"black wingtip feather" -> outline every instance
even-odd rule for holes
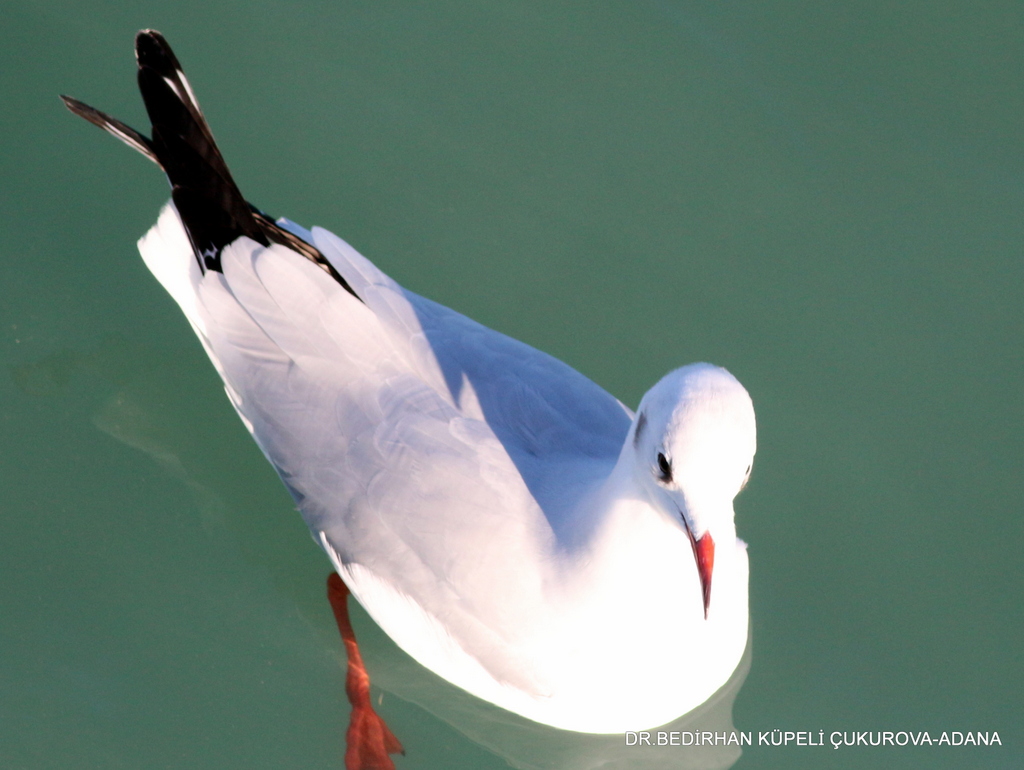
[[[91,123],[103,129],[145,156],[157,165],[161,165],[149,138],[118,120],[76,99],[64,95],[60,95],[61,100],[70,111]]]
[[[173,199],[201,268],[221,271],[220,251],[239,237],[246,236],[264,245],[278,243],[296,251],[320,266],[346,290],[359,300],[359,296],[316,247],[277,225],[271,218],[245,201],[233,180],[177,58],[163,36],[155,30],[142,30],[135,36],[139,87],[153,126],[153,137],[149,138],[118,120],[76,99],[61,95],[62,101],[71,112],[109,132],[162,167],[171,183]]]
[[[143,29],[136,34],[135,41],[136,58],[140,66],[146,64],[160,69],[164,65],[170,69],[181,71],[181,66],[171,48],[164,37],[159,31],[152,29]]]
[[[220,255],[223,248],[241,236],[247,236],[264,245],[270,244],[232,178],[172,50],[160,34],[150,30],[139,33],[136,38],[136,53],[138,65],[138,83],[152,126],[152,145],[171,182],[172,195],[200,265],[205,269],[221,270]]]

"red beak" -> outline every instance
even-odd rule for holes
[[[697,540],[687,526],[687,531],[692,546],[701,584],[705,620],[707,618],[711,594],[711,584],[714,561],[715,544],[708,531]]]

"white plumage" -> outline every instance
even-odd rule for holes
[[[740,661],[747,639],[747,547],[736,537],[732,500],[749,478],[755,447],[755,421],[750,397],[732,374],[706,363],[671,371],[644,396],[636,415],[591,381],[551,357],[403,289],[333,233],[269,219],[246,203],[231,177],[177,59],[159,32],[144,30],[135,38],[140,88],[153,124],[152,138],[77,100],[63,97],[69,109],[121,139],[166,170],[173,197],[139,247],[146,264],[184,311],[222,378],[233,406],[292,494],[310,530],[356,598],[395,641],[422,664],[471,693],[538,722],[576,731],[613,733],[659,726],[700,705],[725,683]],[[382,757],[401,748],[392,735]],[[364,692],[359,718],[372,711]]]
[[[359,601],[390,636],[419,662],[472,693],[536,721],[585,732],[614,732],[658,726],[697,706],[727,680],[742,655],[747,635],[747,564],[744,544],[735,538],[731,504],[753,452],[753,414],[744,389],[725,371],[702,363],[672,373],[648,394],[644,429],[636,439],[633,413],[593,383],[559,361],[402,289],[346,243],[325,230],[283,225],[318,248],[357,293],[356,298],[311,261],[282,245],[263,246],[243,236],[223,250],[221,272],[200,270],[173,203],[139,244],[145,262],[182,308],[224,380],[228,397],[297,502],[311,531]],[[676,480],[685,476],[684,455],[694,445],[702,479],[719,466],[729,471],[698,501],[656,479],[657,460],[641,456],[648,443],[674,458]],[[713,599],[704,618],[700,580],[686,530],[689,524],[714,533]],[[681,500],[676,511],[662,497]]]

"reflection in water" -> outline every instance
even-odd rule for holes
[[[234,438],[247,435],[227,403],[219,380],[196,364],[205,362],[197,351],[159,350],[111,335],[86,354],[64,348],[35,363],[14,368],[13,379],[24,392],[41,397],[74,400],[74,410],[88,413],[95,427],[119,441],[148,455],[192,492],[208,526],[229,528],[244,550],[251,551],[250,533],[258,533],[273,516],[252,514],[266,508],[268,496],[273,502],[289,499],[285,493],[278,493],[272,475],[265,474],[253,461],[262,456]],[[232,514],[223,501],[230,500],[237,522],[223,520]],[[257,561],[262,564],[267,555],[261,551]]]
[[[64,350],[11,372],[22,391],[39,397],[85,399],[74,410],[89,413],[95,427],[126,445],[145,453],[190,491],[199,510],[203,532],[242,557],[251,568],[267,575],[306,621],[313,646],[333,650],[343,671],[345,657],[325,598],[313,605],[310,597],[321,596],[322,576],[311,590],[308,565],[318,557],[292,504],[249,440],[202,358],[193,367],[178,356],[111,337],[87,354]],[[529,721],[480,700],[442,680],[407,656],[365,615],[356,621],[360,644],[373,685],[420,707],[520,770],[595,770],[681,768],[708,770],[731,767],[742,753],[738,746],[627,746],[624,735],[592,735],[562,731]],[[701,707],[660,730],[733,732],[732,706],[750,668],[750,640],[743,658],[729,682]]]
[[[63,404],[75,414],[87,414],[95,426],[115,440],[143,452],[189,490],[199,511],[203,532],[223,548],[232,550],[255,571],[270,578],[279,590],[295,602],[306,619],[318,616],[324,611],[304,582],[309,574],[295,568],[310,561],[309,535],[294,510],[294,504],[273,474],[266,471],[265,461],[230,407],[219,380],[200,350],[161,350],[111,335],[85,354],[63,348],[37,362],[12,369],[13,379],[23,392]]]
[[[718,770],[731,767],[740,757],[741,749],[736,746],[626,746],[625,735],[595,735],[569,732],[534,723],[479,699],[450,684],[418,664],[393,644],[377,627],[369,633],[361,629],[361,639],[376,635],[366,646],[366,663],[374,684],[420,706],[449,724],[476,743],[490,750],[520,770],[618,770],[637,768],[647,770],[671,769]],[[751,642],[749,638],[744,655],[729,681],[703,705],[673,722],[656,729],[666,731],[703,731],[731,733],[734,729],[732,718],[733,703],[748,674],[751,663]]]
[[[35,363],[16,368],[13,373],[15,381],[25,392],[41,396],[57,396],[69,390],[79,381],[98,380],[101,384],[98,407],[90,406],[92,423],[100,430],[121,442],[148,455],[173,477],[182,482],[194,497],[206,530],[211,534],[224,528],[225,506],[222,499],[187,469],[181,457],[192,457],[182,452],[185,446],[181,420],[165,418],[174,403],[188,397],[190,389],[172,367],[165,365],[147,349],[118,338],[107,338],[89,355],[63,349]]]

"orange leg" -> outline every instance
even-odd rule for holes
[[[352,707],[349,725],[346,736],[347,747],[345,757],[346,770],[395,770],[395,766],[388,754],[404,753],[403,747],[371,705],[369,683],[369,676],[364,666],[347,610],[348,589],[337,573],[331,572],[327,582],[328,595],[347,654],[346,694]]]

